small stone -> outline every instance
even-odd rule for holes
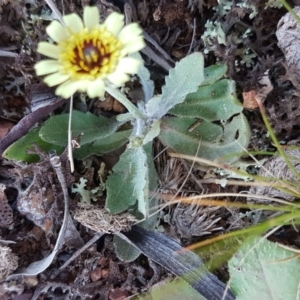
[[[102,273],[102,278],[107,278],[109,273],[109,270],[107,269],[102,269],[101,275]]]
[[[100,280],[102,277],[102,271],[100,267],[96,267],[95,269],[91,271],[90,276],[91,280],[94,282]]]
[[[97,265],[102,267],[107,266],[108,266],[108,259],[104,257],[101,257],[98,261]]]
[[[122,290],[118,288],[116,289],[112,289],[109,294],[109,300],[122,300],[128,297],[129,295],[127,291]]]

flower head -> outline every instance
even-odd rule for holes
[[[65,98],[69,97],[77,91],[86,92],[89,97],[103,96],[105,91],[105,84],[109,82],[118,87],[123,85],[129,78],[129,74],[134,74],[138,71],[139,61],[125,56],[140,50],[145,46],[142,36],[142,30],[137,23],[132,23],[124,27],[124,16],[118,13],[114,12],[109,15],[103,24],[99,24],[99,12],[97,7],[84,7],[83,22],[77,14],[67,15],[63,17],[64,25],[54,19],[46,29],[47,33],[55,43],[39,42],[37,51],[51,59],[43,60],[37,63],[34,67],[38,76],[50,74],[44,78],[45,83],[51,86],[59,85],[56,90],[56,94]]]

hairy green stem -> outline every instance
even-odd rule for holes
[[[73,94],[70,99],[70,109],[69,113],[68,130],[68,157],[70,164],[70,169],[71,173],[73,173],[75,168],[74,167],[73,153],[72,144],[72,121],[73,103]]]
[[[125,97],[123,93],[120,92],[117,88],[112,86],[113,85],[107,85],[105,89],[106,91],[107,92],[121,103],[125,106],[130,113],[137,119],[143,119],[144,117],[143,115],[138,109],[130,100]]]

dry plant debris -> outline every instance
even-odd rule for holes
[[[297,177],[290,169],[283,158],[280,156],[274,156],[267,159],[260,170],[259,175],[265,178],[270,178],[272,183],[279,179],[288,182],[297,182]],[[283,199],[288,201],[292,201],[296,199],[296,197],[290,194],[288,194],[273,187],[269,186],[254,186],[250,188],[249,193],[257,195],[273,197],[274,198]],[[285,152],[286,154],[297,171],[300,172],[300,166],[299,162],[300,156],[300,152],[297,148],[293,150],[286,150]],[[263,204],[271,202],[264,200],[260,202]],[[255,200],[251,200],[256,202],[259,200]],[[282,188],[284,185],[282,182]]]
[[[216,224],[220,221],[221,217],[218,216],[219,207],[203,207],[199,202],[195,203],[187,204],[183,204],[179,203],[172,209],[170,222],[172,227],[174,227],[177,233],[181,238],[181,239],[190,240],[194,237],[200,237],[200,236],[212,234],[217,231],[223,230],[223,227],[218,227]]]
[[[8,247],[3,245],[0,245],[0,282],[4,281],[8,275],[10,275],[13,271],[17,269],[18,265],[18,256],[12,252],[11,248]]]
[[[116,215],[112,215],[107,212],[104,208],[101,208],[95,205],[83,203],[78,203],[78,208],[77,208],[74,216],[75,220],[76,220],[86,227],[91,229],[99,233],[113,233],[123,231],[129,231],[132,225],[137,222],[137,219],[132,215],[128,213],[124,213]]]
[[[10,225],[13,221],[13,212],[11,207],[8,203],[8,201],[4,191],[5,191],[5,185],[1,184],[0,185],[0,226],[6,227]]]

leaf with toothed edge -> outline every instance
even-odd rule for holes
[[[167,76],[165,80],[166,84],[162,87],[162,93],[161,97],[152,97],[146,105],[146,115],[150,118],[159,119],[169,112],[168,111],[176,105],[183,102],[187,94],[195,92],[201,83],[205,80],[204,69],[204,61],[203,56],[200,52],[196,52],[179,61],[176,65],[174,69],[170,70],[169,76]]]
[[[210,85],[203,86],[199,87],[197,91],[188,95],[183,103],[177,105],[169,111],[169,113],[180,117],[199,118],[206,120],[212,121],[223,120],[227,120],[238,113],[242,112],[243,108],[242,104],[239,101],[236,96],[235,90],[236,90],[234,81],[226,79],[222,79]]]
[[[149,102],[147,101],[152,98],[154,94],[154,84],[153,82],[150,78],[150,73],[146,67],[144,66],[144,62],[141,56],[137,51],[136,53],[134,53],[130,54],[130,57],[132,57],[140,61],[141,63],[139,68],[137,74],[140,80],[140,82],[142,86],[144,94],[144,98],[145,102]]]
[[[241,246],[239,250],[228,262],[228,268],[230,276],[230,285],[237,298],[241,300],[264,299],[264,300],[289,299],[299,299],[300,265],[300,261],[295,255],[296,253],[283,248],[276,244],[267,240],[262,237],[249,237]]]
[[[176,152],[194,156],[197,152],[199,157],[211,160],[218,159],[219,162],[226,163],[231,163],[235,161],[240,157],[240,153],[243,148],[246,148],[249,143],[250,137],[250,130],[247,120],[242,113],[233,118],[223,126],[204,120],[200,122],[196,119],[188,118],[180,118],[174,117],[164,118],[161,124],[161,131],[158,137],[163,144]],[[190,130],[195,124],[197,125],[194,130]]]
[[[148,213],[148,178],[147,155],[142,147],[134,147],[132,148],[127,148],[121,156],[119,161],[113,168],[113,172],[108,178],[106,182],[107,193],[106,208],[111,214],[118,214],[134,206],[138,202],[138,209],[145,217]]]
[[[115,234],[113,244],[114,242],[115,251],[119,259],[126,262],[130,262],[134,260],[141,254],[140,250],[139,250],[127,241]],[[152,143],[147,143],[149,144],[142,146],[147,156],[147,163],[149,175],[148,174],[149,182],[149,191],[156,191],[158,178],[155,168],[153,160],[152,149]],[[138,226],[148,229],[154,229],[157,224],[157,214],[153,214],[153,209],[157,207],[158,203],[158,199],[149,195],[147,201],[148,201],[149,211],[150,217],[142,221]],[[141,219],[142,215],[136,208],[130,212],[138,219]],[[120,199],[121,202],[124,199]]]

